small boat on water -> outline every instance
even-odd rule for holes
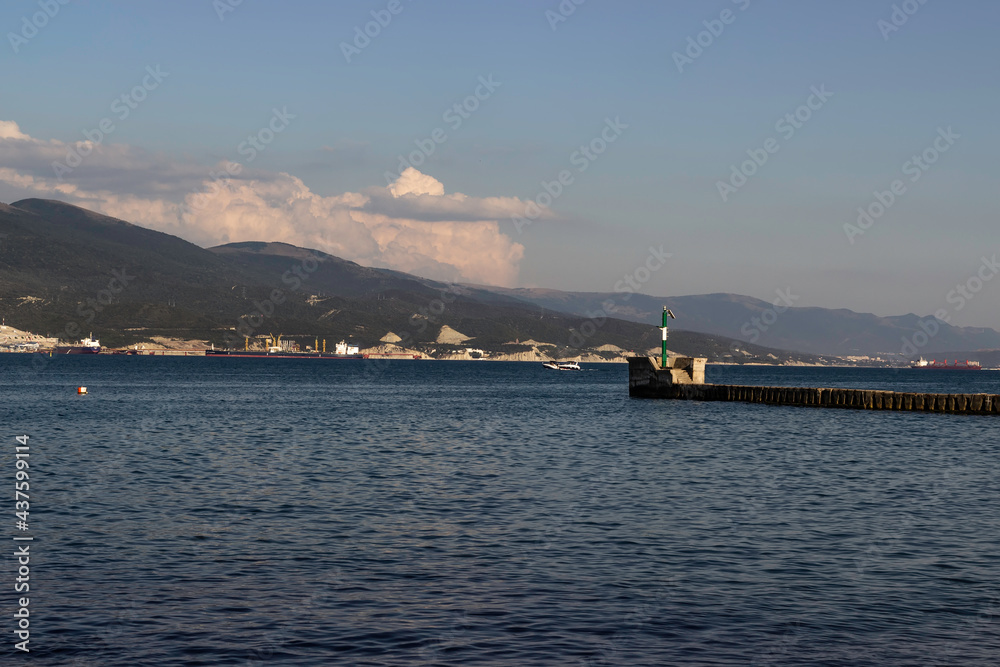
[[[956,360],[954,364],[949,364],[947,359],[941,362],[934,360],[928,361],[921,357],[919,360],[911,363],[910,368],[916,369],[939,370],[981,370],[982,366],[979,362],[967,360],[963,362]]]
[[[551,361],[549,362],[544,362],[543,367],[554,370],[568,371],[571,370],[582,370],[578,362],[561,362]]]
[[[90,337],[85,338],[80,341],[78,345],[58,345],[54,348],[53,352],[57,354],[99,354],[101,351],[100,341],[92,338],[92,332]]]

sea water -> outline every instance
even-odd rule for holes
[[[624,365],[585,365],[582,372],[557,372],[526,363],[402,361],[389,362],[127,357],[61,357],[34,368],[28,355],[1,355],[0,487],[6,488],[0,634],[4,664],[53,665],[989,665],[1000,662],[1000,447],[998,418],[629,399]],[[1000,393],[1000,373],[710,366],[709,381],[749,384]],[[30,514],[28,532],[14,527],[15,436],[30,436]],[[30,593],[14,593],[16,536],[31,536]],[[30,654],[17,652],[14,613],[20,596],[30,597]]]

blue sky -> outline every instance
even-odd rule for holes
[[[945,312],[954,324],[1000,327],[1000,280],[989,279],[960,306],[948,294],[982,272],[983,260],[1000,251],[995,230],[998,89],[995,3],[969,0],[801,2],[784,1],[634,2],[587,0],[552,28],[560,2],[438,2],[403,0],[388,24],[347,62],[341,46],[391,2],[244,1],[219,17],[218,0],[164,2],[72,0],[15,50],[10,40],[39,9],[39,2],[13,0],[0,7],[3,32],[0,120],[16,123],[21,141],[0,142],[0,201],[43,195],[83,204],[205,244],[261,236],[312,245],[356,260],[445,278],[603,292],[644,262],[652,245],[674,255],[641,289],[656,296],[730,291],[772,300],[777,289],[790,288],[800,304],[887,314]],[[49,160],[110,116],[112,101],[141,83],[149,66],[169,73],[65,181],[77,190],[55,190]],[[169,208],[223,160],[242,162],[240,212],[230,197],[196,219],[176,219]],[[387,172],[439,127],[447,137],[418,167],[421,177],[391,196],[379,196]],[[536,223],[518,229],[510,220],[564,169],[574,177]],[[629,126],[581,173],[572,161],[573,151],[599,137],[609,117]],[[276,108],[295,116],[250,164],[238,146],[269,123]],[[772,137],[778,149],[723,201],[718,185]],[[852,236],[845,229],[897,179],[906,189],[870,227]],[[490,77],[500,84],[456,129],[443,115]],[[902,167],[949,129],[957,137],[913,183]],[[832,92],[789,137],[775,123],[807,102],[814,87]],[[679,72],[674,56],[700,35],[704,46]],[[891,22],[895,4],[899,29],[884,35],[878,21]],[[245,192],[267,192],[252,212]],[[436,192],[466,196],[445,202]],[[286,202],[309,202],[307,213]]]

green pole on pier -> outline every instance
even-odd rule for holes
[[[662,333],[662,344],[661,365],[661,369],[666,368],[667,360],[667,345],[668,323],[668,317],[671,318],[676,319],[673,313],[665,306],[663,308],[662,321],[662,325],[661,329]]]

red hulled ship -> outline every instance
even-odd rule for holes
[[[930,361],[921,358],[911,363],[911,368],[919,369],[940,370],[981,370],[981,363],[967,360],[963,362],[955,360],[954,364],[949,364],[947,359],[943,361],[932,360]]]

